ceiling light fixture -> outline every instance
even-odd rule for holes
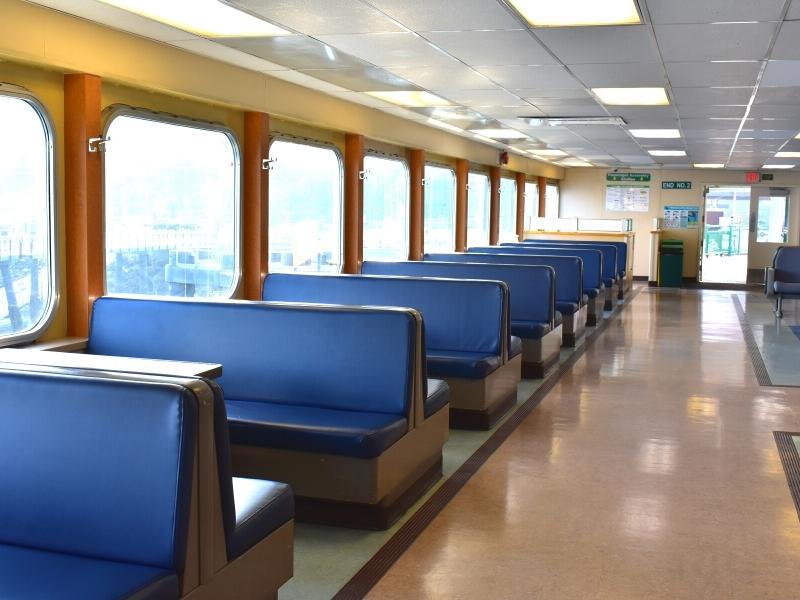
[[[548,126],[557,127],[562,126],[566,127],[578,125],[606,125],[623,126],[627,124],[624,119],[620,117],[562,117],[542,118],[536,117],[520,116],[519,118],[527,121],[528,125],[532,127],[543,127]]]
[[[433,118],[428,118],[426,122],[431,125],[451,131],[457,133],[463,133],[466,131],[463,129],[455,126],[438,120]]]
[[[216,38],[270,37],[292,35],[288,31],[217,0],[194,0],[190,3],[160,0],[99,0],[107,4],[203,37]]]
[[[666,157],[671,157],[686,156],[686,152],[683,150],[648,150],[648,153],[653,156]]]
[[[532,27],[564,27],[642,24],[642,19],[635,0],[605,0],[601,2],[594,0],[560,0],[556,2],[543,2],[539,0],[509,0],[511,4]]]
[[[594,166],[590,163],[579,159],[566,159],[556,163],[562,166],[575,167],[590,167]]]
[[[795,167],[797,165],[775,164],[766,164],[761,167],[763,169],[791,169]]]
[[[557,157],[566,156],[569,154],[561,150],[555,149],[534,149],[529,151],[530,153],[541,156],[546,157]]]
[[[471,133],[489,138],[500,139],[523,139],[528,137],[527,135],[518,131],[510,129],[490,128],[485,128],[481,129],[473,129],[469,130]]]
[[[374,91],[365,93],[371,96],[400,106],[416,108],[442,106],[450,106],[450,102],[427,91]]]
[[[680,138],[680,131],[677,129],[628,129],[630,134],[637,138],[666,139]]]
[[[664,87],[625,87],[623,88],[592,88],[592,92],[597,96],[601,103],[608,105],[633,106],[662,106],[669,105],[669,100]]]
[[[720,163],[694,163],[693,166],[694,168],[709,169],[720,169],[724,168],[724,164]]]
[[[496,140],[491,139],[482,135],[477,134],[473,133],[473,137],[478,140],[496,145],[501,143]]]
[[[800,158],[800,152],[794,151],[781,151],[774,154],[775,158]]]

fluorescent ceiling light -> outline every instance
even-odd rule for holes
[[[237,37],[267,37],[291,35],[288,31],[217,0],[193,0],[189,2],[180,2],[173,0],[100,0],[105,3],[156,21],[208,38]]]
[[[800,139],[800,133],[798,133],[795,137],[795,139]]]
[[[430,117],[427,121],[428,124],[441,128],[454,132],[459,133],[465,133],[463,129],[447,123],[431,118]]]
[[[641,24],[642,20],[634,0],[561,0],[555,1],[529,0],[509,0],[512,5],[528,22],[532,27],[553,27],[619,25]]]
[[[481,135],[477,134],[473,134],[473,137],[481,141],[493,144],[500,144],[497,141]]]
[[[594,166],[590,163],[579,159],[567,159],[559,162],[558,164],[563,166],[576,167],[589,167]]]
[[[665,157],[669,157],[686,156],[686,152],[683,150],[648,150],[649,154],[653,156]]]
[[[482,129],[475,129],[469,130],[474,134],[482,135],[488,138],[505,139],[523,139],[528,137],[527,135],[518,131],[510,129],[488,128],[484,128]]]
[[[603,104],[610,105],[635,106],[658,106],[669,105],[669,100],[663,87],[629,87],[627,88],[592,88],[592,92],[596,95]]]
[[[376,91],[372,92],[366,92],[367,94],[382,100],[405,107],[417,107],[450,106],[450,102],[431,93],[426,91]]]
[[[775,158],[796,158],[800,157],[800,152],[794,151],[780,151],[775,154]]]
[[[527,120],[528,125],[532,127],[543,127],[547,126],[558,127],[566,127],[580,125],[606,125],[623,126],[627,124],[624,119],[620,117],[553,117],[545,118],[520,116],[518,118]]]
[[[719,169],[724,168],[724,164],[720,163],[693,163],[694,168],[713,169]]]
[[[797,165],[775,164],[766,164],[761,167],[763,169],[791,169],[795,167]]]
[[[531,153],[545,157],[556,157],[567,156],[568,154],[562,150],[552,149],[534,149],[530,151]]]
[[[680,138],[680,131],[677,129],[630,129],[629,131],[632,136],[639,138],[651,138],[653,139],[658,138],[662,139],[673,138]]]

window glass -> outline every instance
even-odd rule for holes
[[[467,247],[487,245],[489,241],[490,188],[489,178],[487,174],[469,172],[468,177],[467,236]]]
[[[757,234],[756,238],[757,242],[774,243],[786,243],[788,238],[788,208],[789,206],[788,197],[784,195],[772,196],[759,197],[758,204],[757,227]]]
[[[159,121],[136,115],[123,114],[113,118],[108,128],[106,150],[104,157],[106,288],[109,293],[188,297],[230,297],[236,286],[239,260],[237,228],[239,196],[238,151],[232,138],[224,131],[175,122]]]
[[[52,205],[51,198],[52,182],[52,130],[47,118],[34,101],[15,96],[0,95],[0,202],[0,338],[19,339],[34,336],[36,331],[45,325],[54,307],[54,270],[51,233]]]
[[[424,244],[426,252],[453,252],[455,245],[455,199],[456,191],[455,174],[453,170],[431,165],[425,165],[424,206]]]
[[[545,196],[545,217],[549,219],[555,219],[559,217],[559,186],[556,184],[549,183],[546,185]]]
[[[539,204],[538,191],[538,183],[534,182],[526,181],[525,186],[524,220],[524,230],[531,230],[535,221],[538,217],[538,208]]]
[[[509,242],[518,241],[518,237],[516,231],[516,180],[508,178],[501,178],[500,183],[499,233],[499,242]]]
[[[363,231],[363,252],[364,260],[407,260],[409,252],[408,230],[409,210],[409,185],[408,172],[405,163],[399,160],[369,155],[363,160],[366,177],[364,182]]]
[[[269,272],[336,272],[340,270],[342,254],[342,173],[340,155],[333,148],[317,146],[279,139],[270,145],[270,158],[274,160],[269,182]]]

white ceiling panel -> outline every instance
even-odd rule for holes
[[[496,84],[474,70],[453,59],[447,66],[421,67],[414,68],[400,67],[392,68],[393,73],[429,90],[449,91],[458,90],[473,90],[496,89]]]
[[[792,21],[783,23],[771,55],[771,59],[782,60],[793,60],[800,59],[800,21]]]
[[[472,107],[491,106],[518,106],[524,104],[525,101],[510,93],[500,88],[492,90],[476,90],[454,91],[449,95],[449,99],[457,103]]]
[[[597,104],[577,104],[565,102],[557,103],[545,103],[539,102],[534,105],[551,117],[590,117],[609,116],[605,109]]]
[[[728,22],[763,21],[779,20],[785,0],[647,0],[647,6],[649,10],[652,22],[656,24],[675,23],[705,23]]]
[[[800,19],[800,0],[792,0],[787,14],[786,19],[794,19],[792,20]]]
[[[473,66],[516,65],[554,65],[558,63],[537,40],[526,30],[514,30],[510,31],[462,31],[431,33],[424,34],[426,38],[457,58]]]
[[[773,87],[800,86],[800,60],[781,60],[777,61],[768,61],[760,86]]]
[[[662,63],[611,63],[607,64],[580,64],[568,65],[568,69],[588,87],[660,87],[665,85],[665,80]]]
[[[368,66],[361,68],[337,69],[320,69],[302,70],[301,72],[324,81],[337,85],[349,90],[362,92],[375,91],[413,90],[415,86],[406,80],[377,67]]]
[[[342,51],[353,55],[378,66],[385,67],[403,67],[446,66],[452,63],[452,59],[421,38],[411,33],[389,33],[387,34],[367,34],[345,35],[319,36],[320,40]]]
[[[541,117],[546,114],[530,104],[524,104],[526,105],[514,106],[486,107],[481,109],[482,113],[505,122],[505,120],[516,120],[516,118],[521,116],[532,117]],[[519,126],[524,122],[517,121],[514,126]]]
[[[462,31],[519,29],[523,27],[520,21],[498,2],[482,0],[464,0],[439,2],[428,0],[365,0],[365,4],[369,4],[384,12],[409,28],[418,31]]]
[[[342,93],[355,94],[347,89],[337,85],[312,76],[299,71],[288,70],[286,71],[278,71],[269,73],[277,78],[306,87],[329,93]],[[366,97],[368,102],[372,101],[372,98]],[[357,101],[360,103],[365,103],[360,100]]]
[[[227,38],[217,39],[218,43],[293,69],[359,68],[365,66],[365,62],[354,57],[335,50],[312,38],[301,36],[281,36],[262,38]]]
[[[573,102],[590,100],[594,102],[593,98],[586,90],[578,88],[572,89],[556,89],[550,88],[542,90],[540,89],[527,89],[510,87],[509,90],[518,95],[524,97],[545,102],[550,102],[562,100]]]
[[[796,106],[800,105],[800,86],[792,86],[788,87],[769,87],[759,88],[758,92],[755,99],[754,105],[768,104],[769,105],[781,105]]]
[[[765,58],[773,35],[777,27],[776,23],[742,23],[738,24],[716,24],[656,25],[655,29],[663,59],[667,62],[727,60],[761,60]]]
[[[608,26],[606,27],[588,27],[537,29],[536,33],[540,40],[546,45],[566,64],[597,63],[654,63],[660,60],[657,47],[649,28],[633,26]]]
[[[709,118],[681,118],[681,126],[685,129],[733,129],[738,128],[741,122],[741,118],[720,120]],[[747,127],[749,127],[753,120],[749,119]]]
[[[736,106],[729,106],[694,104],[682,104],[678,110],[681,118],[708,118],[712,117],[727,118],[743,118],[746,109],[746,105]]]
[[[729,88],[713,88],[691,87],[684,88],[674,87],[672,90],[674,98],[678,105],[679,112],[682,105],[696,104],[705,105],[747,105],[752,95],[753,87]]]
[[[671,86],[679,87],[730,86],[755,86],[762,62],[689,62],[669,63],[665,64]]]
[[[581,85],[561,66],[524,66],[516,65],[512,66],[477,67],[478,71],[490,79],[502,86],[509,89],[542,89],[555,88],[566,89],[570,87],[582,89]]]
[[[233,0],[232,4],[239,6],[272,22],[309,35],[400,32],[405,30],[383,13],[357,0],[335,0],[335,10],[331,10],[331,0]]]
[[[286,71],[289,67],[277,64],[267,60],[239,50],[205,39],[199,38],[190,40],[173,41],[168,44],[221,61],[232,63],[245,68],[261,72]]]
[[[632,155],[615,154],[616,158],[625,163],[633,165],[654,164],[655,162],[652,158],[646,155],[640,155],[636,154]]]

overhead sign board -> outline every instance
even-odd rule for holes
[[[607,173],[606,178],[607,182],[612,183],[649,183],[651,180],[651,173]]]
[[[647,212],[649,208],[649,200],[651,173],[606,173],[606,183],[605,206],[607,211],[620,212]]]
[[[661,189],[672,190],[688,190],[692,188],[692,184],[691,181],[662,181]]]

